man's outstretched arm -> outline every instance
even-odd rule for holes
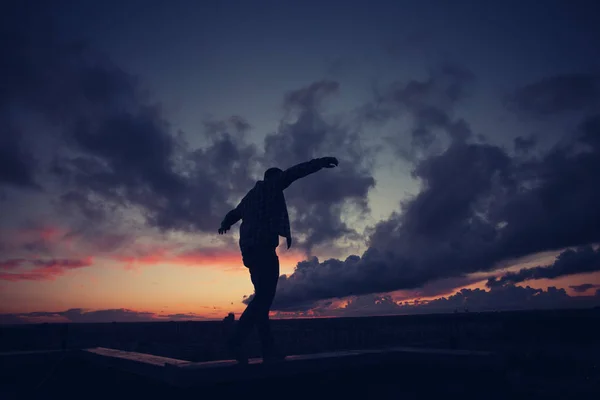
[[[239,206],[234,209],[228,212],[225,217],[221,223],[221,226],[218,231],[219,234],[223,234],[227,232],[231,227],[233,225],[239,221],[242,217],[239,207]]]
[[[323,168],[333,168],[339,164],[338,160],[334,157],[322,157],[307,162],[301,163],[289,168],[282,173],[281,181],[282,189],[285,189],[291,185],[296,180],[316,172]]]

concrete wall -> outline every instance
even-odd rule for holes
[[[380,347],[394,345],[418,345],[433,347],[490,350],[519,346],[543,346],[548,344],[575,345],[581,346],[597,344],[600,333],[600,312],[596,310],[576,310],[570,311],[517,312],[509,313],[474,313],[434,315],[296,320],[274,320],[273,325],[279,343],[287,354],[300,354],[347,349]],[[73,324],[44,324],[0,327],[0,351],[70,348],[105,347],[142,352],[194,361],[222,359],[225,355],[224,340],[230,328],[222,322],[151,322],[145,323]],[[252,355],[258,355],[257,337],[253,336],[249,342]]]

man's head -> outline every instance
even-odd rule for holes
[[[264,172],[264,180],[270,180],[279,178],[283,172],[280,168],[272,167],[274,168],[270,168]]]

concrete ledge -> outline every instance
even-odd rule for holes
[[[52,350],[36,350],[18,351],[0,352],[0,357],[20,357],[32,355],[46,355],[48,354],[63,353],[71,350],[54,349]]]
[[[165,381],[165,366],[167,363],[171,365],[179,365],[191,362],[141,353],[124,351],[106,348],[92,348],[79,351],[81,356],[90,361],[109,367],[143,376]]]
[[[3,371],[7,368],[14,369],[31,366],[41,365],[58,361],[74,354],[74,350],[37,350],[33,351],[22,351],[0,352],[0,371]]]
[[[359,350],[288,356],[284,362],[273,364],[263,364],[261,359],[251,359],[248,365],[239,365],[233,360],[226,360],[207,362],[192,362],[140,353],[103,348],[85,349],[81,353],[84,357],[104,365],[160,380],[179,387],[186,387],[240,382],[249,380],[271,378],[340,370],[340,369],[368,367],[372,365],[387,365],[417,367],[431,366],[438,368],[450,367],[461,368],[493,368],[499,365],[499,359],[493,353],[457,350],[429,349],[402,347],[373,350]]]
[[[484,368],[492,368],[499,365],[499,359],[489,352],[475,352],[398,347],[378,350],[361,350],[290,356],[284,362],[276,364],[263,364],[260,359],[253,359],[248,366],[239,366],[233,361],[226,361],[214,363],[192,363],[178,366],[166,365],[166,378],[172,384],[183,387],[243,381],[276,377],[287,377],[302,374],[320,373],[337,371],[342,369],[363,368],[381,365],[419,367],[430,366],[436,368],[452,367],[459,368],[471,367]]]

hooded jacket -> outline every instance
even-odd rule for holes
[[[283,191],[296,180],[318,171],[322,168],[322,164],[318,158],[296,165],[282,172],[278,178],[269,179],[258,181],[252,189],[245,195],[236,208],[230,211],[225,217],[220,226],[228,229],[241,219],[239,246],[243,255],[248,249],[259,246],[277,247],[279,243],[279,236],[286,237],[289,249],[292,239],[288,212]]]

